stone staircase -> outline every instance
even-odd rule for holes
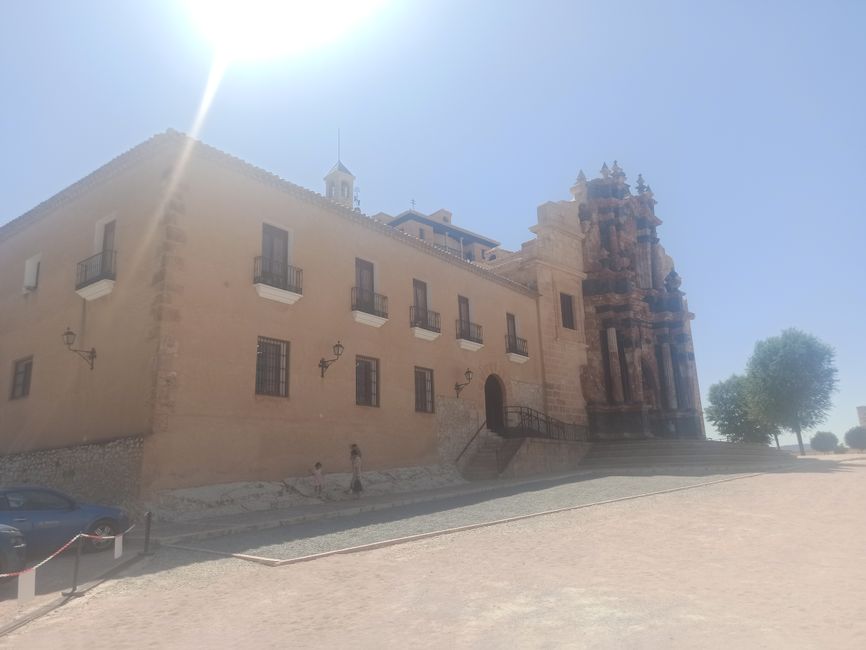
[[[503,438],[491,431],[485,430],[468,461],[460,473],[468,480],[480,480],[497,478],[508,465],[523,443],[524,438]]]
[[[651,440],[638,440],[595,442],[580,464],[579,469],[605,471],[638,471],[650,469],[671,469],[675,468],[696,469],[719,469],[723,468],[748,470],[787,465],[796,462],[796,457],[792,454],[759,444],[696,440],[649,439]]]

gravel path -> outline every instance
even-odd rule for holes
[[[371,512],[348,517],[235,535],[183,545],[229,553],[240,553],[282,560],[435,531],[591,503],[744,476],[748,474],[710,474],[702,476],[615,476],[579,481],[573,479],[518,487]]]
[[[866,465],[828,463],[826,471],[777,473],[513,522],[351,555],[336,555],[312,562],[273,568],[236,559],[167,549],[133,566],[131,572],[0,640],[1,648],[139,649],[234,648],[599,648],[692,650],[698,648],[858,649],[866,647],[863,605],[866,600],[866,521],[862,506],[866,497]],[[640,493],[672,485],[674,478],[642,477],[615,488],[606,480],[583,491],[613,497],[627,484]],[[565,485],[525,494],[539,501]]]

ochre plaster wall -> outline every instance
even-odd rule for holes
[[[161,236],[155,217],[165,160],[158,157],[121,170],[64,200],[51,209],[37,208],[32,214],[0,231],[0,453],[43,449],[149,433],[151,423],[151,369],[155,343],[151,310],[157,243]],[[117,276],[113,293],[88,303],[75,293],[76,263],[96,253],[96,222],[113,218],[116,222]],[[34,356],[29,396],[10,401],[14,360]],[[61,335],[68,325],[77,333],[76,348],[98,350],[94,370],[64,346]],[[32,292],[23,292],[25,259],[41,252],[38,287]]]
[[[161,376],[154,432],[145,447],[145,479],[152,488],[258,478],[276,478],[305,472],[316,460],[324,462],[327,471],[348,471],[348,444],[355,441],[363,448],[365,467],[378,468],[439,462],[442,445],[450,446],[449,435],[436,423],[451,420],[414,411],[414,366],[433,369],[437,407],[454,398],[453,386],[468,366],[476,376],[460,397],[474,418],[484,411],[483,383],[489,374],[499,374],[507,388],[517,382],[542,386],[535,296],[483,277],[460,262],[454,263],[398,239],[405,235],[383,234],[274,183],[266,183],[237,172],[220,161],[194,154],[175,198],[173,264],[166,281],[172,285],[171,318],[162,320]],[[252,283],[254,257],[261,254],[262,224],[266,222],[291,232],[290,263],[304,270],[303,298],[292,306],[258,297]],[[258,335],[290,341],[289,398],[255,395],[256,344]],[[389,321],[379,329],[354,322],[350,308],[350,291],[355,282],[355,257],[375,263],[376,292],[389,298]],[[414,337],[408,323],[413,277],[427,282],[429,309],[441,312],[442,335],[433,343]],[[380,408],[355,405],[355,355],[379,358]],[[470,298],[471,320],[484,326],[484,348],[476,353],[458,348],[455,335],[458,293]],[[530,359],[525,365],[512,362],[505,357],[506,311],[517,316],[518,335],[528,340]],[[346,349],[321,379],[317,363],[339,339]],[[454,427],[457,436],[472,425]]]

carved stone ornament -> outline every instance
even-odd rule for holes
[[[670,293],[678,292],[681,285],[682,281],[678,273],[673,269],[667,276],[664,281],[665,286],[666,290]]]

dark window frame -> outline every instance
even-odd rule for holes
[[[255,395],[289,398],[289,380],[290,342],[274,338],[259,336],[257,340]]]
[[[358,355],[356,358],[356,405],[374,407],[380,407],[380,376],[379,359],[375,358]]]
[[[560,291],[560,302],[562,326],[567,329],[576,330],[576,323],[574,311],[574,296]]]
[[[414,367],[415,389],[415,412],[431,413],[435,413],[434,382],[434,373],[433,369],[420,367]]]
[[[22,399],[29,396],[32,379],[33,355],[13,361],[12,379],[9,400]]]

